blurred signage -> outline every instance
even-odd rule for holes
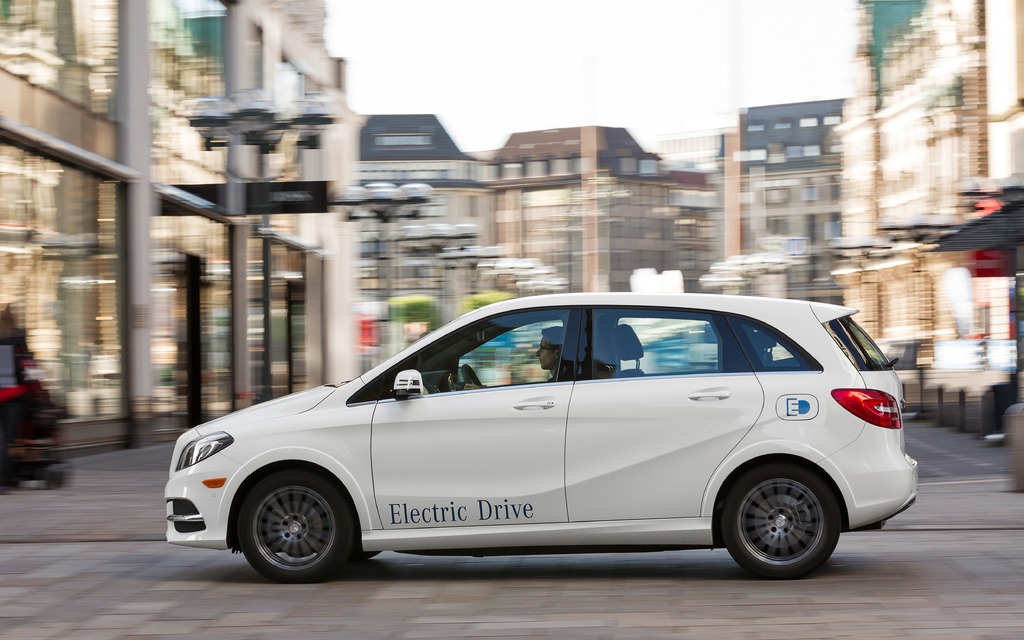
[[[327,208],[327,183],[323,181],[305,181],[301,182],[268,182],[247,184],[247,214],[259,214],[264,212],[260,204],[266,203],[270,214],[300,214],[325,212]]]
[[[969,253],[969,268],[972,276],[978,278],[1001,277],[1009,277],[1013,275],[1010,269],[1007,253],[1001,250],[977,250]]]
[[[252,182],[246,184],[247,215],[271,214],[295,214],[322,213],[327,210],[327,198],[328,190],[326,181],[295,181],[293,182]],[[193,194],[227,210],[226,201],[226,183],[175,186],[178,188]]]
[[[759,252],[783,255],[794,257],[801,257],[807,255],[809,242],[809,238],[805,237],[792,237],[770,236],[759,239],[757,245]]]

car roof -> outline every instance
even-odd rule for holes
[[[672,294],[620,292],[594,292],[590,293],[575,293],[553,294],[515,298],[483,307],[467,315],[489,314],[500,311],[556,306],[606,305],[656,307],[675,307],[702,309],[756,316],[757,311],[785,313],[787,309],[811,309],[820,321],[824,322],[857,313],[857,309],[838,305],[800,300],[750,296],[686,293]]]

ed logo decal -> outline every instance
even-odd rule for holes
[[[795,420],[799,421],[812,419],[818,415],[818,404],[817,400],[814,396],[803,394],[782,395],[778,400],[776,405],[777,415],[784,420]]]

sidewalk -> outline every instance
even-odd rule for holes
[[[163,541],[165,528],[164,485],[167,479],[173,444],[169,442],[138,449],[119,451],[72,459],[68,483],[60,489],[22,488],[0,497],[0,544],[83,541]],[[906,433],[909,453],[920,460],[920,495],[915,505],[889,522],[884,530],[955,529],[1024,529],[1024,493],[1013,493],[1008,464],[1008,448],[989,446],[966,435],[924,423],[908,423]]]

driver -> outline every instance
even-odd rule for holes
[[[541,331],[541,338],[540,345],[535,353],[541,367],[550,374],[547,381],[555,381],[557,378],[557,371],[561,358],[561,351],[563,340],[564,330],[560,327],[553,326],[545,328]]]

